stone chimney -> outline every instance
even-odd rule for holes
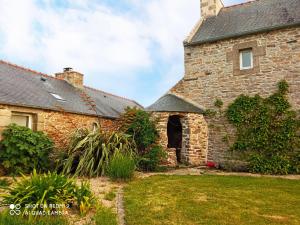
[[[62,79],[66,81],[75,87],[79,88],[83,88],[83,74],[80,73],[75,71],[71,68],[69,67],[65,67],[67,68],[64,68],[62,73],[56,73],[55,76],[57,78]]]
[[[209,17],[216,16],[219,12],[224,6],[222,0],[200,0],[201,10],[201,15],[203,19],[205,19]]]

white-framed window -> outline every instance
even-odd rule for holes
[[[59,95],[54,93],[50,93],[53,97],[60,101],[67,101],[64,99]]]
[[[240,70],[245,70],[254,68],[253,67],[253,53],[252,49],[243,49],[245,50],[240,50]]]
[[[11,123],[14,123],[20,126],[28,127],[28,128],[32,129],[33,127],[33,122],[32,115],[30,114],[15,112],[13,112],[11,118]]]

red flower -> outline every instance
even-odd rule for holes
[[[216,164],[214,162],[208,161],[206,165],[207,167],[211,168],[215,168]]]

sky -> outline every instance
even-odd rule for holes
[[[183,41],[200,18],[200,0],[194,0],[0,0],[0,59],[4,60],[51,75],[62,71],[64,67],[71,67],[75,70],[84,74],[85,85],[96,88],[135,100],[144,106],[148,106],[164,94],[184,76],[183,48]],[[224,5],[227,6],[248,1],[246,0],[224,0]]]

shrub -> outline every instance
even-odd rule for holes
[[[134,142],[130,136],[122,133],[114,132],[110,133],[106,133],[100,130],[92,131],[92,132],[86,129],[82,129],[77,131],[76,131],[72,138],[71,142],[66,159],[62,161],[63,168],[62,170],[64,174],[70,174],[72,173],[79,176],[87,176],[91,177],[103,175],[106,169],[111,158],[114,154],[117,151],[131,155],[135,155],[136,147]]]
[[[242,95],[237,98],[228,108],[226,114],[229,122],[235,126],[237,130],[236,140],[231,149],[246,153],[251,156],[249,160],[250,164],[250,169],[252,172],[281,174],[285,174],[293,171],[297,171],[297,162],[292,162],[293,156],[300,146],[300,140],[299,136],[300,128],[300,122],[297,116],[297,112],[292,110],[287,98],[288,85],[286,81],[282,81],[278,83],[278,91],[267,98],[263,98],[257,95],[253,97]],[[291,164],[295,165],[293,170]]]
[[[122,153],[119,151],[117,151],[111,159],[109,163],[107,171],[107,175],[113,180],[128,180],[132,178],[134,173],[135,167],[135,161],[133,157],[131,155]]]
[[[49,167],[49,154],[53,148],[53,143],[44,133],[40,132],[35,132],[28,128],[16,125],[17,124],[11,124],[2,132],[3,139],[0,143],[0,160],[2,164],[8,173],[12,173],[16,174],[20,172],[27,173],[31,172],[35,168],[41,171],[46,171]]]
[[[156,129],[156,125],[154,121],[151,118],[149,113],[137,108],[127,108],[125,112],[121,117],[120,119],[121,123],[120,130],[132,136],[137,145],[137,146],[139,153],[142,152],[151,145],[154,144],[158,137],[158,133]]]
[[[292,168],[291,170],[293,174],[294,173],[299,174],[300,172],[300,152],[299,152],[296,154],[291,156],[291,160]]]
[[[159,171],[160,169],[160,162],[164,160],[166,157],[167,156],[166,153],[161,146],[155,146],[151,148],[150,149],[147,153],[146,153],[141,156],[139,160],[138,166],[141,170],[146,171]]]
[[[9,186],[11,184],[9,180],[5,178],[4,179],[0,179],[0,188],[5,188]]]
[[[290,161],[286,158],[282,156],[276,156],[276,155],[269,158],[258,154],[253,154],[255,155],[252,155],[249,161],[249,166],[250,172],[256,173],[269,174],[280,174],[285,175],[291,172],[292,166],[290,163]]]
[[[38,211],[43,210],[51,211],[51,208],[41,208],[40,205],[60,204],[65,205],[66,207],[74,205],[77,203],[78,210],[86,209],[90,207],[94,199],[91,192],[86,184],[83,184],[79,187],[76,185],[74,180],[58,174],[49,172],[44,174],[37,174],[35,169],[29,178],[24,176],[21,180],[16,183],[12,188],[9,188],[9,193],[3,196],[3,204],[20,204],[23,214],[26,205],[34,206],[33,211],[38,210]]]

